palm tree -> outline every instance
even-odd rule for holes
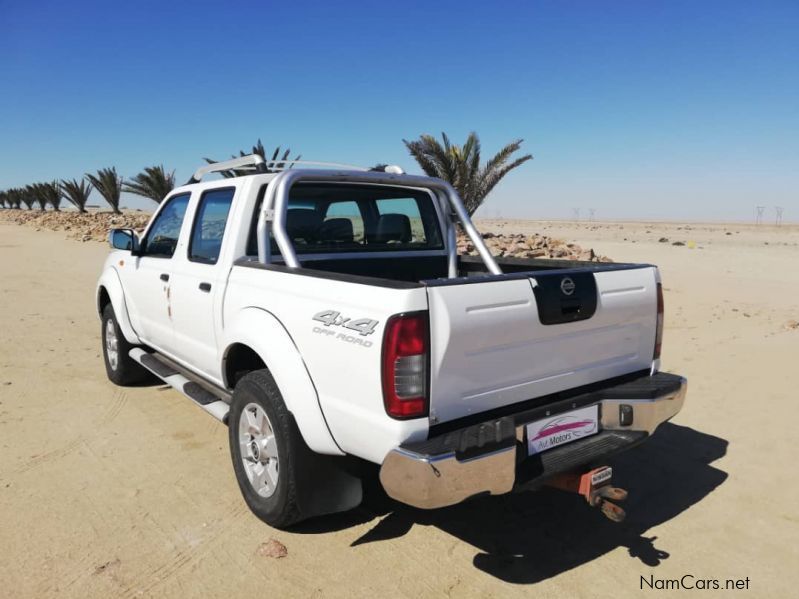
[[[19,188],[12,188],[7,191],[7,202],[11,208],[20,209],[21,205],[23,202],[24,190]],[[29,209],[31,206],[26,202],[25,202]]]
[[[38,203],[41,211],[46,211],[48,202],[48,198],[43,189],[43,184],[39,183],[36,183],[27,185],[25,189],[29,196],[33,198],[33,202]]]
[[[21,199],[18,188],[11,188],[6,191],[6,200],[10,208],[15,209],[20,209]]]
[[[266,152],[261,140],[258,139],[257,144],[253,146],[250,152],[239,151],[239,157],[243,157],[252,154],[256,154],[268,161],[278,161],[271,166],[275,170],[282,170],[291,168],[293,162],[301,159],[301,155],[297,155],[294,159],[288,160],[291,151],[288,147],[281,155],[281,147],[277,146],[271,155],[271,159],[267,159]],[[229,178],[252,174],[252,170],[237,170],[223,171],[219,173],[224,177]],[[215,164],[217,161],[207,158],[203,159],[209,164]],[[238,158],[232,154],[231,158]]]
[[[62,195],[77,208],[80,213],[86,213],[86,206],[91,192],[94,187],[84,179],[79,180],[73,179],[71,180],[63,180],[60,186]]]
[[[33,210],[33,205],[36,201],[35,194],[33,193],[32,186],[29,185],[24,188],[17,189],[17,205],[19,206],[20,202],[24,203],[29,210]]]
[[[29,210],[31,209],[34,201],[31,195],[23,188],[14,188],[14,201],[16,208],[20,209],[23,202]]]
[[[5,208],[8,196],[8,195],[7,191],[0,191],[0,207]],[[11,207],[10,203],[8,207]]]
[[[162,164],[158,166],[145,167],[144,171],[124,183],[122,191],[145,197],[159,203],[170,193],[175,186],[175,170],[167,174]]]
[[[54,211],[59,212],[62,198],[60,187],[60,182],[57,180],[42,184],[41,185],[41,192],[44,196],[47,202],[52,206]]]
[[[99,169],[96,174],[86,173],[86,178],[111,206],[115,214],[121,214],[119,206],[122,189],[123,178],[118,175],[114,167]]]
[[[471,132],[463,146],[452,144],[446,134],[442,133],[443,145],[431,135],[421,135],[418,140],[411,141],[403,140],[411,155],[427,175],[440,178],[450,183],[459,193],[469,214],[472,215],[484,201],[488,194],[507,173],[532,158],[529,153],[509,163],[510,156],[520,149],[523,139],[518,139],[508,144],[482,166],[480,162],[480,142],[476,133]]]

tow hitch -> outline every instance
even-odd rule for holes
[[[547,485],[566,491],[578,493],[583,496],[591,507],[598,507],[605,516],[615,522],[622,522],[625,518],[626,512],[612,501],[624,501],[628,494],[626,490],[611,486],[612,467],[602,466],[583,473],[566,473],[557,475],[548,481]]]

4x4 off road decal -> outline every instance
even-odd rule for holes
[[[331,310],[326,310],[316,313],[311,319],[323,323],[326,327],[339,326],[358,332],[362,336],[367,336],[373,334],[380,321],[369,319],[352,319],[341,316],[340,312]]]

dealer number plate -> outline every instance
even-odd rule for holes
[[[592,405],[537,421],[526,425],[528,456],[546,451],[554,447],[596,434],[599,430],[599,405]]]

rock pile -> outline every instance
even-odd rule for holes
[[[32,226],[39,230],[45,230],[66,231],[68,238],[83,241],[106,241],[108,237],[108,231],[113,228],[130,228],[139,231],[144,229],[151,215],[143,212],[126,211],[119,215],[104,211],[96,212],[90,212],[82,214],[74,211],[63,211],[59,212],[31,210],[0,210],[0,218],[4,222],[10,222]]]
[[[532,235],[516,234],[496,234],[488,232],[481,235],[492,254],[498,257],[576,260],[596,262],[612,262],[612,260],[604,256],[597,255],[592,249],[585,249],[574,243],[568,243],[562,240],[539,234]],[[461,234],[458,238],[458,253],[473,255],[477,254],[473,244],[466,236]]]

